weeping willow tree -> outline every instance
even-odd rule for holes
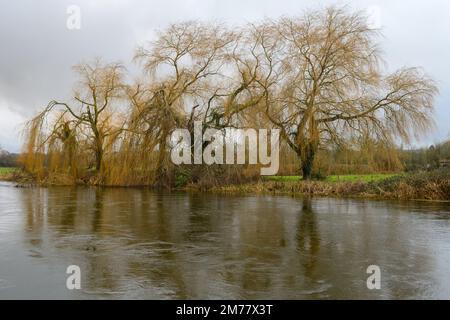
[[[96,182],[100,183],[103,179],[105,157],[113,152],[114,143],[124,128],[124,123],[117,114],[114,104],[123,94],[124,86],[122,81],[123,75],[123,66],[117,63],[103,64],[98,59],[94,63],[77,65],[74,69],[80,78],[74,91],[74,97],[71,103],[52,100],[38,115],[28,122],[25,128],[25,136],[26,140],[23,161],[26,170],[34,174],[40,179],[47,177],[51,178],[63,175],[67,179],[77,180],[89,174],[95,176]]]
[[[257,80],[251,73],[256,71],[243,58],[242,50],[246,45],[242,30],[232,31],[221,25],[195,22],[186,22],[172,25],[158,33],[156,40],[138,49],[134,57],[143,67],[145,74],[145,81],[134,87],[129,94],[132,105],[129,126],[131,134],[127,144],[139,147],[144,158],[149,151],[157,148],[155,163],[157,175],[156,179],[165,181],[167,169],[169,165],[168,153],[174,142],[167,139],[175,128],[186,128],[190,133],[192,143],[194,139],[194,122],[201,122],[203,133],[209,128],[223,129],[241,124],[244,110],[257,104],[258,98],[251,97],[250,85]],[[194,144],[192,144],[191,157],[193,157]],[[202,146],[204,149],[209,142],[204,142]],[[193,165],[187,170],[194,170]]]
[[[266,77],[278,76],[279,82],[267,90],[267,115],[281,130],[282,135],[291,148],[297,153],[304,179],[311,178],[313,163],[319,147],[329,143],[337,145],[349,144],[357,136],[368,136],[375,140],[389,144],[401,141],[409,141],[412,137],[421,135],[432,126],[433,101],[438,89],[433,81],[419,68],[403,68],[390,74],[386,73],[381,67],[381,57],[376,41],[377,31],[367,27],[367,18],[359,12],[349,12],[344,8],[333,7],[320,11],[310,11],[298,18],[283,18],[269,24],[264,35],[265,43],[277,41],[277,50],[267,55],[267,59],[274,67],[269,69]]]

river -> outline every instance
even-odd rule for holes
[[[0,299],[20,298],[29,299],[242,299],[450,299],[450,203],[383,201],[325,198],[299,198],[284,196],[225,195],[177,192],[155,192],[147,189],[68,187],[40,188],[16,188],[10,183],[0,182]],[[66,286],[68,265],[78,265],[81,272],[81,289],[68,290]],[[369,290],[367,286],[367,269],[371,264],[380,267],[380,289]]]

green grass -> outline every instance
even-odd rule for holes
[[[301,177],[299,176],[264,176],[263,178],[264,180],[275,181],[284,181],[282,182],[289,181],[299,181]]]
[[[334,175],[328,176],[326,180],[332,182],[344,181],[357,182],[366,182],[379,181],[399,175],[397,174],[366,174],[364,175]]]
[[[12,173],[17,170],[17,168],[11,167],[0,167],[0,175],[4,175]]]
[[[332,175],[327,177],[325,181],[334,182],[367,182],[378,181],[386,179],[397,175],[399,174],[369,174],[359,175],[354,174],[350,175]],[[285,182],[292,181],[297,181],[301,180],[301,176],[267,176],[263,179],[273,181],[281,181]]]

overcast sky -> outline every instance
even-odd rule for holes
[[[106,61],[122,61],[132,70],[131,60],[136,45],[152,38],[154,31],[174,22],[195,19],[224,22],[234,25],[287,15],[299,15],[303,10],[337,3],[346,4],[355,9],[368,10],[374,14],[374,23],[379,23],[384,37],[380,39],[386,61],[390,70],[405,66],[422,66],[438,83],[440,94],[437,99],[435,117],[437,126],[434,132],[417,144],[426,145],[439,141],[450,136],[450,0],[370,0],[345,1],[289,0],[153,0],[148,1],[134,0],[69,0],[18,0],[14,1],[0,0],[0,147],[15,152],[20,150],[19,130],[24,121],[53,99],[68,99],[73,83],[72,65],[101,56]],[[71,5],[77,5],[81,11],[81,29],[71,31],[65,26],[69,15],[66,9]]]

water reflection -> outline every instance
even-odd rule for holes
[[[442,204],[429,205],[329,199],[298,199],[286,197],[241,197],[180,193],[157,193],[143,189],[60,188],[40,189],[25,189],[3,188],[0,194],[0,209],[11,208],[8,214],[13,220],[0,216],[0,229],[9,231],[0,235],[2,262],[0,266],[0,278],[12,283],[14,289],[0,289],[0,297],[117,298],[246,298],[254,299],[275,298],[374,298],[449,297],[449,282],[446,271],[450,265],[450,223],[448,205]],[[65,268],[71,264],[80,265],[82,272],[82,291],[65,290]],[[366,288],[366,267],[371,264],[379,264],[382,270],[382,290],[372,292]]]
[[[312,277],[317,265],[317,259],[320,248],[320,239],[316,215],[312,208],[312,202],[310,198],[305,198],[302,205],[302,209],[299,217],[297,239],[298,249],[302,255],[302,263],[304,270],[305,276]]]

